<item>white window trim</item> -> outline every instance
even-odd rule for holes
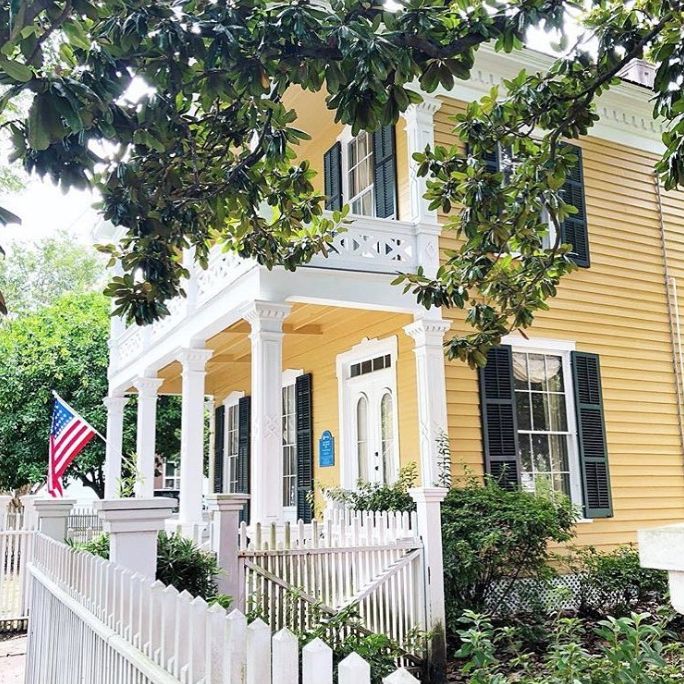
[[[246,396],[244,391],[233,391],[222,401],[223,405],[225,409],[224,414],[224,434],[223,457],[223,466],[222,489],[225,493],[229,493],[229,489],[226,488],[230,471],[229,464],[229,409],[233,407],[239,406],[239,401]]]
[[[303,369],[285,369],[282,374],[281,389],[296,385],[297,378],[305,374]],[[296,522],[296,514],[297,506],[284,506],[282,503],[282,480],[281,482],[280,491],[281,505],[283,512],[283,520],[291,522]],[[280,458],[283,459],[283,450],[281,445]],[[295,461],[295,474],[297,466]]]
[[[398,339],[396,335],[385,338],[366,338],[346,352],[339,354],[336,358],[336,371],[338,387],[338,399],[340,442],[340,485],[347,489],[355,489],[358,481],[358,468],[353,423],[356,407],[352,405],[351,398],[353,388],[350,380],[354,381],[372,376],[372,374],[350,378],[350,368],[355,363],[379,356],[391,355],[391,366],[376,373],[386,373],[387,385],[392,393],[393,403],[393,428],[394,448],[398,468],[400,464],[399,424],[398,415],[397,378]]]
[[[513,352],[517,351],[528,353],[551,354],[561,356],[563,370],[568,431],[569,435],[568,444],[568,457],[570,473],[570,494],[572,503],[582,509],[584,505],[581,478],[581,472],[579,460],[579,449],[572,368],[571,363],[571,352],[576,350],[576,345],[574,341],[542,338],[532,338],[526,339],[518,335],[507,335],[502,338],[501,344],[511,346]]]

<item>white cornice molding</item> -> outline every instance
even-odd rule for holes
[[[589,135],[659,154],[665,150],[661,137],[665,122],[654,120],[651,100],[652,93],[646,88],[623,81],[621,84],[612,87],[597,100],[597,110],[601,119],[589,130]],[[479,99],[495,86],[502,86],[504,80],[512,79],[523,69],[529,73],[547,70],[554,61],[554,57],[528,49],[521,50],[510,54],[496,52],[490,46],[483,46],[477,52],[470,79],[456,82],[450,91],[440,87],[428,97],[438,96],[468,102]]]

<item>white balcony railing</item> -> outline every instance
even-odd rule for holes
[[[438,232],[433,225],[425,229],[413,223],[365,217],[354,217],[352,223],[334,240],[334,249],[330,251],[328,256],[318,255],[311,262],[310,267],[382,273],[414,272],[419,264],[436,259]],[[122,369],[213,298],[227,289],[243,274],[255,265],[253,261],[244,259],[232,252],[224,252],[219,248],[215,248],[210,255],[208,267],[205,271],[193,263],[189,267],[191,276],[184,286],[188,297],[174,299],[169,304],[170,315],[148,327],[131,326],[111,343],[111,370]]]

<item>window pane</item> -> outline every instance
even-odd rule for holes
[[[548,404],[549,416],[548,424],[551,431],[567,431],[567,415],[565,397],[563,394],[546,394]]]
[[[381,402],[381,434],[383,467],[383,475],[385,483],[389,481],[391,464],[393,457],[393,404],[391,392],[386,392],[383,396]]]
[[[527,354],[514,352],[512,355],[513,366],[514,384],[516,390],[528,390]]]
[[[531,435],[525,434],[521,434],[519,437],[519,445],[522,471],[533,472],[531,450]]]
[[[568,461],[567,438],[563,435],[549,435],[549,444],[552,470],[557,471],[569,471]]]
[[[530,382],[530,388],[533,390],[540,390],[544,389],[545,377],[546,373],[544,356],[539,354],[528,354],[528,374]]]
[[[519,430],[528,430],[532,429],[529,392],[522,392],[518,391],[516,394],[516,404],[518,427]]]
[[[358,477],[363,480],[368,480],[368,407],[366,398],[362,396],[357,403],[356,419],[357,435],[357,455]]]
[[[555,356],[546,356],[545,359],[546,366],[545,381],[545,390],[553,392],[563,392],[564,390],[562,370],[562,361],[561,357]]]
[[[531,392],[532,416],[532,423],[534,431],[545,431],[549,429],[548,424],[545,396],[543,393]]]
[[[550,460],[549,437],[548,435],[540,434],[532,434],[532,450],[533,466],[536,471],[542,471],[546,472],[550,470]]]

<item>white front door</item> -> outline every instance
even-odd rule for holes
[[[391,368],[348,380],[353,409],[352,416],[353,450],[356,460],[356,472],[358,480],[379,483],[390,483],[396,479],[398,469],[395,439],[394,412],[395,397],[391,384]]]

